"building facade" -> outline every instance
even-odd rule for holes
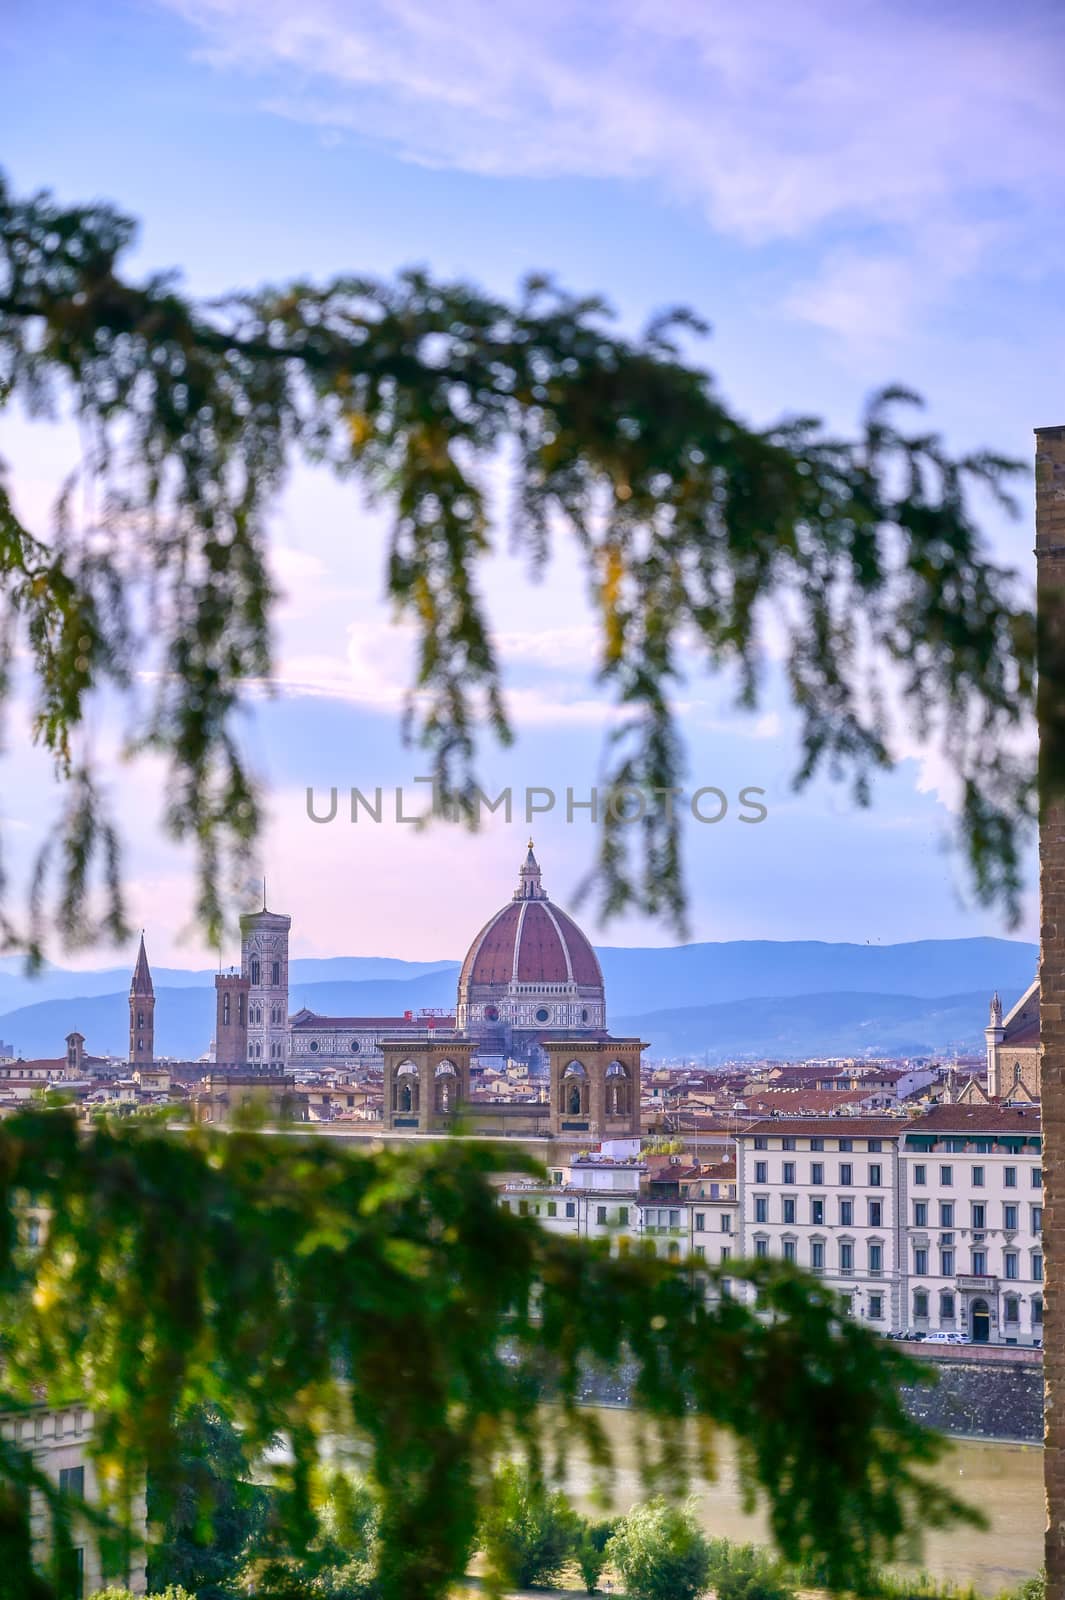
[[[881,1332],[898,1331],[902,1320],[902,1287],[900,1279],[899,1140],[904,1125],[896,1118],[847,1117],[814,1119],[796,1117],[761,1121],[736,1136],[741,1256],[783,1258],[813,1273],[839,1294],[847,1311]]]
[[[1038,1107],[937,1106],[905,1128],[900,1143],[900,1200],[905,1226],[905,1327],[921,1333],[944,1332],[960,1334],[975,1343],[1033,1344],[1042,1341],[1043,1310],[1042,1193],[1041,1128]]]
[[[1004,1016],[1001,1000],[997,992],[991,998],[989,1023],[985,1031],[987,1062],[987,1092],[991,1099],[1005,1099],[1023,1088],[1034,1101],[1040,1098],[1041,1064],[1039,984],[1037,978]]]

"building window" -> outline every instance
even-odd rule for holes
[[[946,1247],[940,1250],[940,1275],[944,1277],[951,1277],[954,1273],[954,1250]]]
[[[839,1219],[840,1225],[848,1227],[853,1225],[853,1201],[850,1199],[840,1199],[839,1204]]]
[[[1040,1168],[1031,1168],[1031,1188],[1042,1188],[1042,1176]]]
[[[952,1228],[954,1224],[954,1208],[952,1202],[941,1202],[939,1207],[940,1223],[940,1228]]]
[[[838,1142],[838,1147],[840,1152],[851,1152],[853,1149],[853,1141],[851,1138],[841,1137]]]
[[[983,1230],[986,1226],[986,1205],[982,1203],[972,1203],[971,1210],[972,1217],[971,1224],[972,1228],[976,1230]]]
[[[720,1248],[720,1259],[723,1263],[731,1258],[731,1248],[726,1246]],[[724,1284],[722,1287],[722,1291],[724,1294]]]
[[[1006,1323],[1019,1323],[1019,1300],[1017,1296],[1010,1295],[1005,1298],[1004,1305],[1004,1319]]]
[[[279,986],[281,982],[281,965],[279,960],[273,960],[271,967],[271,985],[275,987]]]
[[[1035,1297],[1032,1302],[1032,1326],[1042,1326],[1043,1322],[1043,1301],[1041,1297]]]
[[[782,1221],[786,1224],[794,1224],[796,1220],[796,1203],[794,1198],[789,1196],[784,1198],[782,1203],[783,1207]]]
[[[754,1148],[757,1150],[768,1150],[768,1138],[765,1136],[754,1136]]]
[[[916,1275],[921,1276],[927,1275],[928,1269],[928,1250],[924,1247],[916,1247],[914,1250],[914,1271]]]
[[[730,1235],[732,1230],[731,1225],[732,1220],[731,1215],[727,1213],[722,1213],[720,1221],[720,1232]]]
[[[952,1291],[942,1291],[940,1295],[940,1322],[949,1322],[955,1319],[955,1297]]]
[[[228,991],[223,994],[222,1017],[223,1026],[228,1026],[230,1023],[230,995]]]
[[[260,976],[261,970],[259,958],[256,956],[251,958],[250,967],[250,981],[253,986],[258,986],[260,983]]]
[[[766,1258],[768,1255],[768,1239],[762,1237],[755,1239],[755,1252],[756,1258]]]
[[[811,1200],[811,1213],[810,1220],[812,1225],[816,1226],[820,1226],[824,1225],[824,1200],[820,1198],[815,1198]]]
[[[705,1213],[698,1212],[694,1214],[694,1227],[695,1231],[705,1231]]]
[[[796,1140],[794,1136],[783,1136],[781,1143],[781,1148],[785,1151],[794,1151],[796,1148]]]
[[[841,1186],[848,1187],[853,1183],[853,1168],[851,1163],[841,1163],[839,1170],[839,1181]]]
[[[922,1186],[926,1184],[927,1179],[926,1174],[926,1166],[923,1164],[916,1164],[913,1169],[913,1178],[914,1184]]]
[[[981,1165],[974,1165],[972,1169],[972,1186],[977,1187],[983,1187],[985,1182],[985,1168]]]
[[[872,1294],[869,1300],[869,1316],[870,1320],[883,1320],[883,1296],[880,1294]]]
[[[607,1209],[605,1205],[599,1205],[597,1208],[597,1224],[601,1225],[605,1225],[607,1221]]]
[[[552,1218],[557,1217],[557,1202],[553,1201],[547,1201],[547,1217]]]
[[[785,1239],[783,1242],[783,1260],[794,1263],[796,1260],[796,1241],[793,1239]]]
[[[848,1241],[841,1241],[839,1248],[840,1271],[844,1274],[851,1274],[853,1270],[853,1244]]]
[[[565,1204],[565,1215],[567,1219],[573,1219],[576,1215],[576,1203],[573,1201],[567,1201]]]
[[[877,1187],[881,1186],[882,1180],[882,1169],[880,1163],[872,1163],[868,1169],[868,1183],[870,1187]]]
[[[1004,1255],[1005,1278],[1015,1280],[1019,1277],[1019,1258],[1017,1252],[1013,1251],[1008,1251]]]
[[[915,1319],[924,1320],[928,1318],[929,1312],[929,1302],[928,1291],[921,1289],[916,1289],[913,1296],[913,1314]]]
[[[84,1499],[84,1465],[80,1465],[73,1467],[61,1468],[59,1472],[59,1489],[61,1494],[80,1499]]]
[[[953,1176],[953,1169],[951,1165],[940,1165],[940,1182],[941,1186],[948,1187],[952,1186]]]
[[[796,1166],[794,1162],[784,1162],[782,1166],[782,1181],[785,1186],[793,1186],[796,1181]]]
[[[927,1202],[922,1200],[914,1203],[914,1226],[919,1227],[926,1227],[928,1219],[928,1207]]]
[[[768,1222],[768,1197],[760,1195],[755,1197],[755,1223],[764,1223]]]
[[[1015,1231],[1018,1229],[1019,1217],[1019,1207],[1015,1204],[1006,1203],[1003,1208],[1004,1222],[1003,1224],[1006,1231]]]
[[[561,1185],[563,1181],[563,1172],[560,1170],[554,1170],[552,1173],[552,1182],[556,1185]]]
[[[1017,1188],[1017,1168],[1014,1166],[1006,1166],[1004,1169],[1004,1187]]]
[[[1043,1277],[1043,1255],[1041,1251],[1033,1251],[1031,1254],[1031,1278],[1037,1281],[1041,1281]]]
[[[1031,1219],[1031,1226],[1030,1231],[1033,1233],[1040,1233],[1042,1228],[1042,1211],[1043,1209],[1041,1205],[1033,1205],[1030,1207]]]
[[[618,1213],[618,1221],[620,1225],[627,1226],[629,1222],[629,1210],[628,1206],[620,1206]]]
[[[811,1243],[811,1266],[813,1270],[820,1271],[824,1269],[825,1261],[825,1251],[824,1242],[820,1240],[813,1240]]]
[[[768,1163],[763,1161],[759,1161],[755,1163],[755,1182],[758,1184],[764,1184],[768,1183]]]
[[[869,1139],[867,1145],[867,1149],[869,1153],[879,1153],[882,1149],[882,1141],[879,1139]]]
[[[825,1142],[823,1137],[811,1137],[810,1142],[810,1147],[811,1151],[823,1151],[825,1148]]]
[[[878,1243],[869,1243],[869,1270],[871,1275],[878,1275],[882,1274],[883,1250],[882,1245]]]
[[[981,1249],[974,1249],[972,1252],[972,1275],[982,1277],[987,1275],[987,1255],[985,1250]]]
[[[868,1203],[868,1226],[879,1227],[883,1225],[883,1203],[879,1200],[870,1200]]]
[[[823,1186],[824,1182],[824,1163],[820,1162],[815,1162],[811,1164],[811,1183],[816,1186]]]

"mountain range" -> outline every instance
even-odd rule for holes
[[[638,1033],[650,1043],[650,1058],[686,1055],[713,1061],[741,1056],[898,1055],[980,1051],[990,994],[997,987],[1007,1008],[1030,983],[1036,972],[1037,946],[1017,940],[979,939],[917,941],[887,946],[801,941],[737,941],[656,948],[601,947],[597,951],[605,977],[609,1024],[616,1033]],[[50,967],[31,979],[9,958],[0,964],[0,1037],[24,1057],[61,1055],[68,1031],[82,1031],[91,1053],[124,1055],[127,1041],[129,967],[79,971]],[[296,958],[290,962],[290,1005],[331,1015],[397,1015],[426,1008],[453,1009],[459,962],[407,962],[397,958],[353,956],[324,959]],[[214,1032],[214,971],[156,967],[156,1053],[190,1059],[204,1053]]]

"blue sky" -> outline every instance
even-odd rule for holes
[[[870,388],[899,379],[926,394],[931,420],[957,448],[986,444],[1029,459],[1033,425],[1062,421],[1065,11],[1053,4],[830,4],[549,0],[534,10],[511,0],[300,0],[167,0],[40,7],[16,0],[1,41],[3,162],[18,189],[49,185],[67,199],[107,196],[143,220],[137,268],[181,265],[193,290],[207,294],[268,279],[420,264],[510,293],[526,270],[548,268],[574,289],[606,292],[629,327],[665,304],[690,303],[714,324],[705,358],[733,406],[756,423],[799,409],[851,428]],[[421,767],[396,736],[407,644],[381,600],[384,518],[353,491],[300,468],[276,509],[274,563],[287,597],[279,620],[277,698],[249,717],[248,743],[272,797],[263,853],[274,903],[293,912],[299,952],[452,956],[509,891],[526,831],[522,820],[470,840],[443,829],[316,827],[304,815],[305,785],[409,784]],[[899,771],[877,786],[874,810],[853,813],[846,793],[823,783],[793,795],[794,727],[770,672],[766,703],[753,719],[733,712],[727,686],[692,675],[683,711],[693,783],[768,789],[768,822],[688,829],[693,936],[885,940],[1004,931],[1000,917],[971,906],[961,863],[949,853],[952,784],[936,759],[903,738]],[[608,720],[592,683],[593,640],[579,567],[564,549],[537,588],[501,539],[487,579],[520,736],[513,752],[485,751],[486,783],[589,788]],[[188,861],[158,830],[160,773],[114,765],[113,789],[131,828],[131,913],[151,928],[156,959],[193,963],[204,954],[188,927]],[[0,446],[20,509],[37,528],[76,442],[67,430],[0,418]],[[43,763],[24,747],[16,713],[0,780],[16,864],[56,804]],[[568,902],[592,855],[591,826],[551,817],[535,826],[549,890]],[[988,514],[987,534],[997,553],[1030,574],[1031,526]],[[668,942],[669,931],[632,918],[599,930],[610,943]],[[1020,933],[1036,928],[1033,893]]]

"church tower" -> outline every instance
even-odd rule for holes
[[[129,1062],[140,1066],[152,1064],[154,1057],[154,991],[142,930],[138,955],[132,978],[129,999],[130,1022],[129,1045]]]
[[[269,911],[265,906],[265,886],[262,911],[241,915],[241,975],[247,982],[247,1060],[254,1067],[281,1069],[286,1061],[288,1053],[288,977],[290,916]]]

